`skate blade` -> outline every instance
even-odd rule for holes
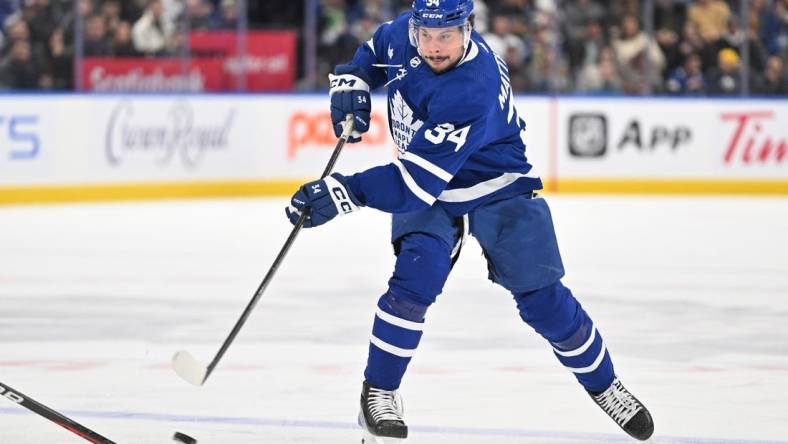
[[[405,439],[388,437],[381,437],[373,434],[366,428],[365,422],[361,413],[359,413],[358,420],[358,425],[362,428],[363,434],[361,442],[363,444],[395,444],[404,443]]]
[[[377,436],[370,433],[366,430],[364,430],[363,435],[361,442],[363,444],[397,444],[404,443],[405,439],[398,438],[384,437]]]

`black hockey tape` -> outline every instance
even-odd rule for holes
[[[196,444],[197,440],[183,433],[179,432],[175,432],[173,436],[173,440],[179,442],[186,444]]]

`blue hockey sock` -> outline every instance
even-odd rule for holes
[[[370,340],[369,353],[367,367],[365,371],[365,379],[374,387],[389,390],[397,389],[422,336],[426,306],[412,303],[396,297],[389,292],[382,296],[379,300]]]
[[[422,336],[425,315],[428,308],[440,293],[451,268],[450,248],[441,240],[431,236],[415,232],[402,239],[394,273],[389,282],[389,291],[379,299],[370,340],[368,362],[364,375],[366,380],[374,387],[389,390],[397,389]]]
[[[614,370],[611,358],[605,346],[603,339],[590,318],[569,290],[558,281],[554,285],[532,292],[515,294],[515,298],[521,318],[552,344],[556,358],[569,370],[574,373],[576,378],[585,389],[592,392],[604,391],[612,382],[614,377]]]

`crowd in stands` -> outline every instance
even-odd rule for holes
[[[747,68],[747,85],[751,94],[788,95],[786,72],[788,57],[788,0],[654,0],[652,32],[646,33],[642,22],[644,1],[626,0],[474,0],[476,15],[475,28],[498,54],[508,62],[514,90],[520,92],[573,92],[623,94],[731,95],[740,93],[744,79],[742,68]],[[409,8],[411,0],[321,0],[321,76],[336,64],[350,58],[356,46],[370,37],[379,22],[389,20]],[[748,17],[739,17],[740,1],[749,1]],[[748,66],[741,66],[746,58]]]
[[[512,85],[516,92],[570,92],[623,94],[736,95],[744,88],[754,94],[788,95],[788,0],[654,0],[653,20],[644,27],[643,0],[475,0],[475,28],[509,65]],[[237,0],[0,0],[0,89],[73,89],[73,61],[76,50],[86,57],[147,57],[178,56],[185,46],[185,30],[233,29],[238,23]],[[317,79],[324,79],[334,66],[350,59],[358,45],[368,40],[380,23],[388,21],[409,8],[412,0],[313,0],[319,3],[317,38]],[[305,0],[247,0],[250,27],[290,28],[298,31],[303,43]],[[78,2],[83,44],[74,48],[76,25],[74,2]],[[748,16],[740,17],[741,1],[749,1]]]
[[[84,57],[149,57],[176,56],[180,53],[184,43],[183,27],[188,26],[190,30],[213,29],[231,29],[237,26],[236,0],[132,0],[0,0],[0,89],[51,89],[60,90],[73,88],[73,64],[75,52],[81,50]],[[74,2],[78,2],[82,31],[82,45],[75,49],[75,33],[78,25]]]

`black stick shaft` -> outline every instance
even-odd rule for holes
[[[66,429],[92,443],[97,444],[116,444],[115,442],[70,419],[54,410],[38,402],[16,390],[0,382],[0,396],[4,397],[12,402],[18,404]]]
[[[207,380],[237,335],[266,289],[291,247],[304,224],[309,214],[308,208],[307,211],[303,211],[297,222],[256,291],[230,333],[209,365],[203,379],[203,383]],[[341,151],[344,145],[348,141],[350,131],[346,130],[337,142],[331,157],[321,176],[321,179],[326,177],[333,169],[339,157]],[[351,125],[349,118],[345,120],[347,126]]]

